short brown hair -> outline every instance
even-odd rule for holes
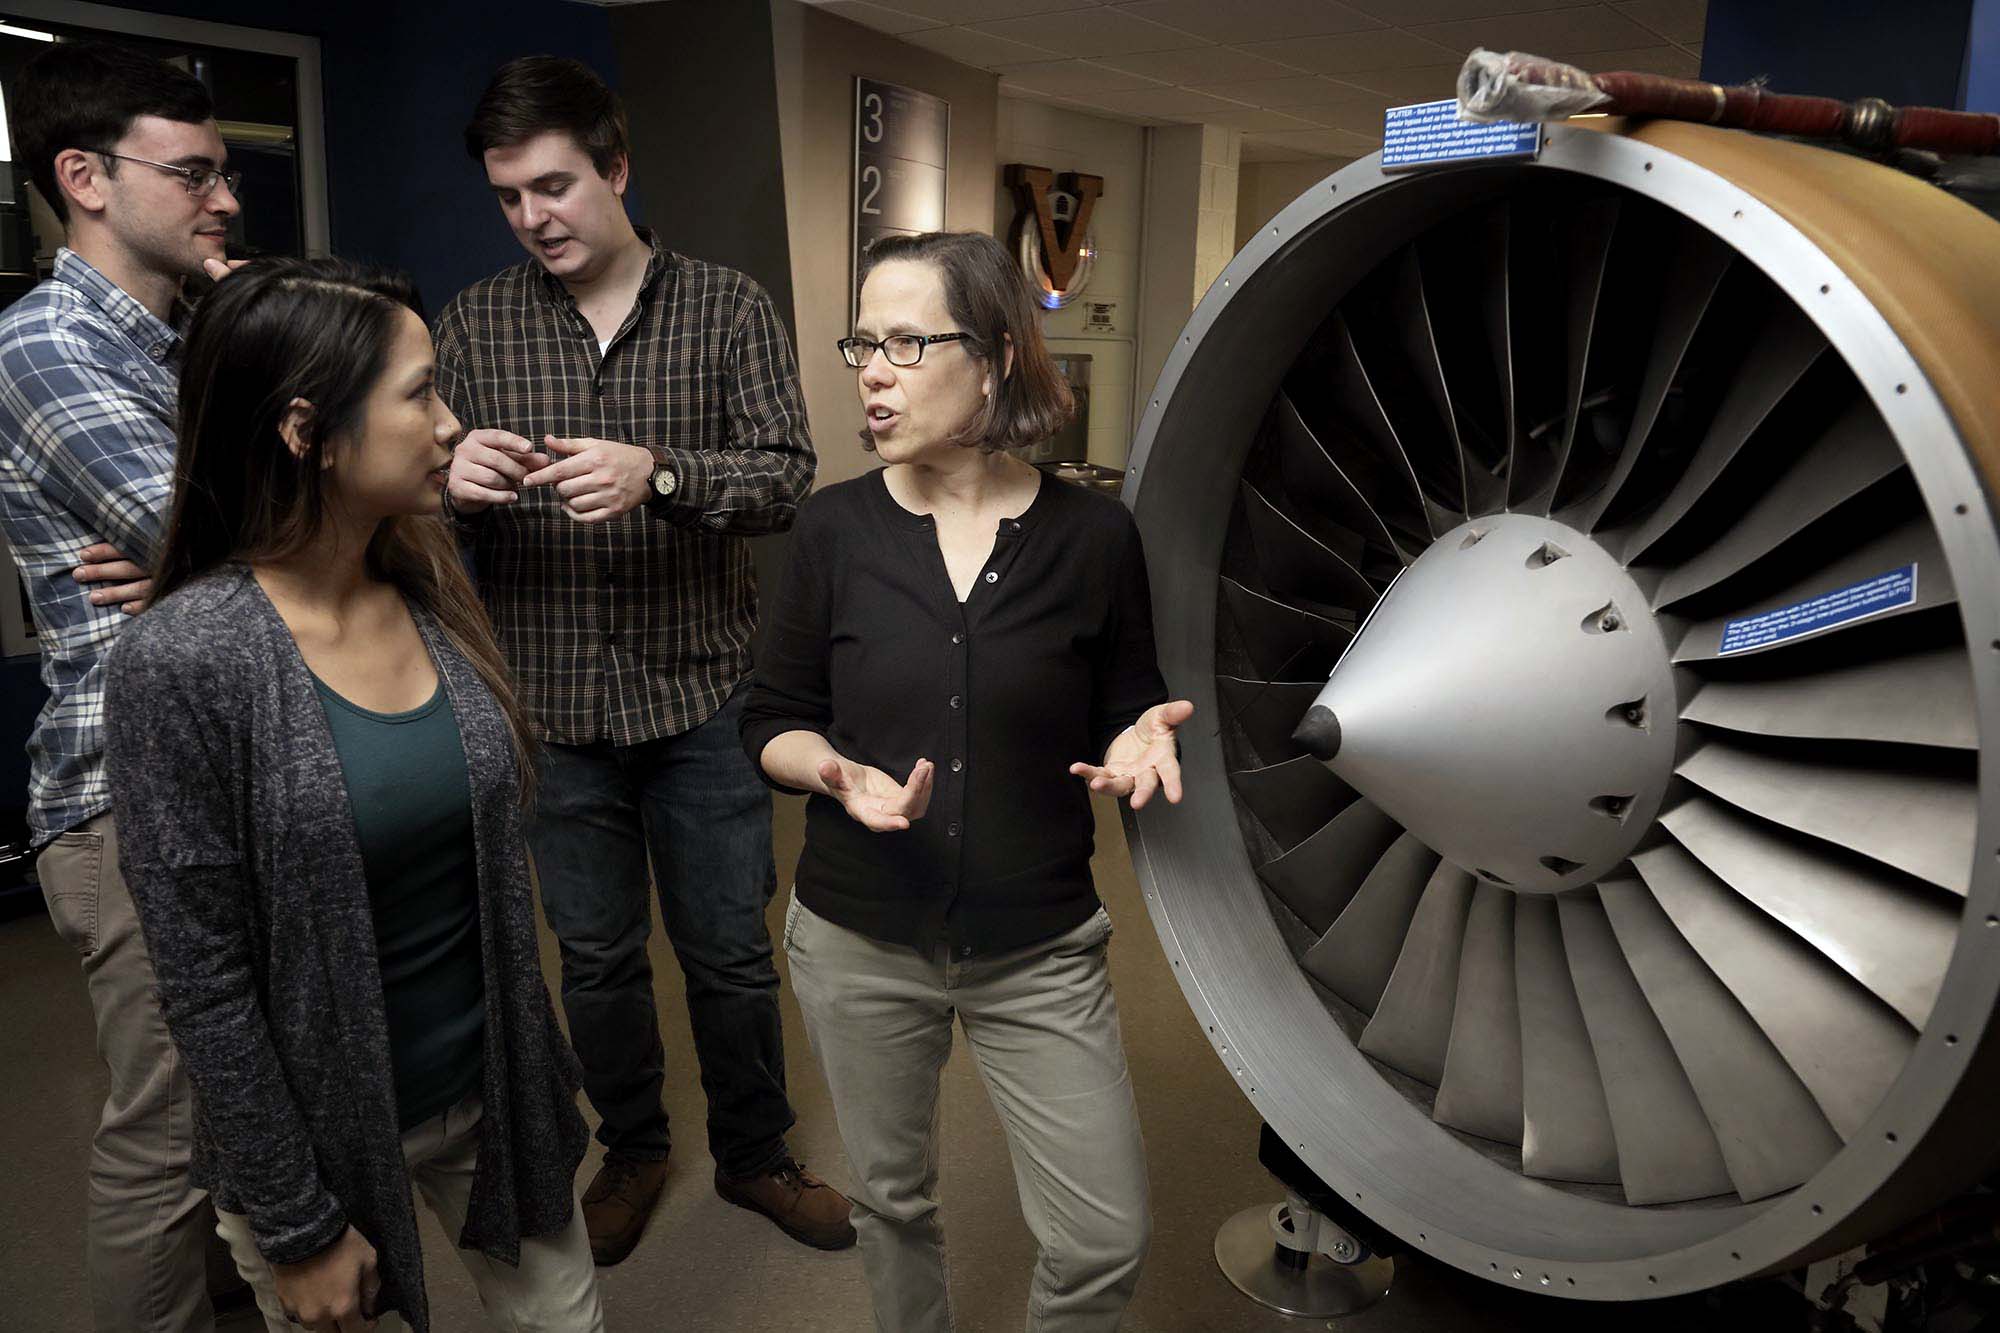
[[[980,413],[950,442],[989,452],[1033,446],[1053,436],[1070,420],[1075,408],[1070,388],[1049,355],[1027,283],[1003,247],[984,233],[935,232],[909,236],[889,235],[874,242],[864,258],[864,276],[880,263],[896,260],[931,264],[941,275],[947,307],[958,330],[973,335],[963,344],[971,355],[1005,364],[1005,348],[1011,338],[1013,361]],[[862,431],[863,446],[873,450],[872,436]]]
[[[188,73],[145,55],[106,43],[62,43],[49,46],[25,65],[9,92],[18,160],[25,160],[33,183],[61,222],[69,223],[68,202],[55,177],[55,158],[68,149],[107,153],[129,131],[134,120],[146,114],[197,126],[214,118],[213,106],[206,88]],[[116,175],[117,159],[105,160],[105,175]]]
[[[627,118],[620,99],[596,73],[578,60],[549,56],[527,56],[503,64],[482,94],[463,135],[467,152],[475,162],[482,162],[487,149],[516,145],[545,132],[567,132],[589,156],[600,176],[609,176],[620,158],[629,156]]]

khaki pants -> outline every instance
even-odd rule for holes
[[[119,868],[117,839],[110,815],[99,816],[58,837],[39,856],[36,868],[52,920],[61,937],[79,952],[95,1016],[98,1053],[110,1076],[110,1089],[91,1148],[86,1250],[95,1329],[103,1333],[205,1333],[213,1328],[206,1278],[207,1196],[188,1181],[193,1119],[190,1086],[157,1004],[154,976],[133,903]]]
[[[475,1250],[457,1249],[493,1326],[509,1333],[602,1333],[604,1324],[594,1266],[580,1206],[565,1231],[555,1235],[522,1238],[519,1267],[503,1264]],[[413,1181],[448,1236],[456,1239],[462,1232],[478,1154],[482,1100],[474,1093],[441,1114],[412,1127],[402,1135],[402,1147]],[[242,1275],[252,1287],[270,1333],[298,1333],[299,1326],[287,1319],[277,1297],[274,1270],[256,1249],[246,1216],[218,1210],[218,1232],[228,1244]],[[409,1325],[393,1313],[375,1324],[378,1333],[404,1333]]]
[[[844,1145],[856,1175],[852,1209],[879,1329],[887,1333],[932,1333],[953,1328],[943,1232],[938,1214],[940,1079],[959,1022],[1007,1134],[1024,1216],[1040,1248],[1030,1285],[1027,1329],[1066,1333],[1114,1329],[1131,1297],[1150,1240],[1149,1197],[1143,1146],[1104,956],[1112,928],[1104,912],[1064,935],[1009,954],[961,961],[876,941],[817,917],[793,897],[784,930],[792,983],[831,1093]]]

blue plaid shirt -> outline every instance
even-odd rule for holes
[[[105,540],[141,564],[151,565],[164,526],[174,455],[180,334],[68,248],[59,251],[53,275],[0,315],[0,525],[26,584],[41,648],[41,676],[50,693],[30,739],[29,824],[37,846],[111,808],[104,763],[103,657],[127,618],[117,605],[95,607],[72,574],[86,545]]]

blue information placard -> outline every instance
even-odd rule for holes
[[[1717,655],[1726,655],[1767,646],[1913,604],[1916,598],[1918,565],[1913,563],[1782,608],[1725,622]]]
[[[1541,126],[1522,122],[1473,122],[1460,119],[1455,98],[1439,101],[1386,109],[1384,117],[1384,143],[1380,163],[1383,171],[1459,161],[1534,156],[1540,146]]]

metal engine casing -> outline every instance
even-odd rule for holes
[[[1426,228],[1539,173],[1561,173],[1618,188],[1688,220],[1720,240],[1794,301],[1847,364],[1903,451],[1957,592],[1980,740],[2000,735],[2000,541],[1993,504],[2000,473],[2000,225],[1922,184],[1853,158],[1696,125],[1549,126],[1538,160],[1388,175],[1367,157],[1319,183],[1265,224],[1211,288],[1177,341],[1144,412],[1123,493],[1142,530],[1151,572],[1161,666],[1172,690],[1197,705],[1181,742],[1188,797],[1126,817],[1135,868],[1169,962],[1210,1044],[1265,1120],[1341,1196],[1414,1249],[1491,1280],[1578,1299],[1621,1300],[1680,1294],[1786,1268],[1866,1242],[1984,1177],[2000,1158],[1993,1108],[2000,1084],[2000,780],[1981,769],[1971,871],[1954,949],[1904,1068],[1865,1122],[1811,1179],[1760,1200],[1650,1207],[1527,1177],[1486,1144],[1436,1125],[1410,1091],[1363,1054],[1308,979],[1272,915],[1232,803],[1216,673],[1217,586],[1246,458],[1294,357],[1348,290]]]

